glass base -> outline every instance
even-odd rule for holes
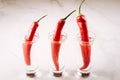
[[[77,71],[77,75],[81,77],[86,78],[90,76],[90,74],[91,74],[89,69],[82,70],[78,69]]]
[[[76,76],[77,80],[109,80],[107,77],[98,75],[91,72],[85,73],[81,72],[77,72]]]
[[[57,69],[54,67],[52,67],[50,71],[53,77],[62,77],[64,72],[64,66],[62,66],[62,68],[61,66],[59,70],[55,70]]]
[[[36,74],[38,70],[38,67],[36,66],[27,66],[26,69],[26,76],[31,78],[36,77]]]
[[[86,78],[90,76],[90,73],[81,73],[81,77]]]
[[[26,73],[27,76],[32,78],[35,77],[35,73]]]
[[[63,72],[61,71],[53,71],[53,76],[57,77],[61,77]]]

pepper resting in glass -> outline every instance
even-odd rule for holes
[[[61,43],[60,43],[64,35],[62,34],[61,33],[66,20],[72,13],[76,11],[77,10],[73,10],[72,12],[68,14],[65,18],[60,19],[57,24],[57,27],[53,35],[53,41],[51,43],[52,56],[53,62],[57,71],[59,71],[59,62],[58,57],[59,59],[59,54]]]
[[[80,45],[81,51],[82,52],[83,64],[81,68],[79,69],[81,70],[85,69],[89,66],[90,62],[90,58],[91,54],[90,55],[91,51],[91,45],[89,43],[89,36],[87,27],[87,23],[85,19],[85,17],[81,12],[81,7],[85,0],[83,0],[80,5],[79,8],[79,13],[76,19],[77,21],[78,26],[80,31],[80,34],[81,38],[80,36],[81,40],[81,44],[87,43],[87,47],[86,45]],[[89,45],[89,46],[88,47],[88,45]]]
[[[37,35],[36,34],[36,30],[39,25],[38,26],[38,22],[46,16],[46,15],[42,17],[38,20],[34,22],[33,21],[33,25],[31,29],[30,28],[30,32],[27,32],[29,33],[25,36],[25,40],[22,46],[23,46],[23,50],[24,58],[26,66],[26,75],[30,77],[34,77],[36,72],[38,72],[35,70],[37,70],[36,66],[31,65],[31,55],[30,57],[31,53],[31,49],[33,44],[39,36]]]
[[[30,55],[32,44],[34,41],[33,39],[35,38],[35,34],[36,30],[39,25],[38,22],[42,19],[48,15],[45,15],[38,20],[34,22],[33,21],[33,26],[32,27],[28,33],[25,37],[25,41],[23,45],[23,50],[25,62],[27,65],[31,65],[30,56]],[[37,35],[37,37],[38,37],[38,36]]]

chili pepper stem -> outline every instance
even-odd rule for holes
[[[84,0],[82,0],[82,1],[79,7],[79,14],[78,14],[80,17],[81,13],[81,8],[82,4],[86,1]]]
[[[42,19],[48,15],[45,15],[43,16],[39,19],[35,22],[38,22]]]
[[[72,12],[68,14],[65,18],[63,18],[64,21],[73,13],[77,10],[73,10]]]

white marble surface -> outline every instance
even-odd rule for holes
[[[75,9],[78,10],[78,7],[81,1],[82,0],[28,0],[0,0],[0,56],[0,80],[26,80],[24,67],[25,67],[22,50],[22,45],[24,38],[25,35],[33,21],[46,14],[49,15],[45,18],[39,23],[40,25],[37,31],[37,34],[38,32],[40,37],[39,39],[34,45],[32,53],[33,57],[33,63],[39,65],[42,72],[43,72],[42,77],[45,77],[43,80],[55,80],[50,78],[48,78],[44,76],[48,76],[50,71],[51,65],[50,41],[49,41],[48,37],[48,33],[52,31],[53,31],[56,26],[57,21],[61,18],[65,16],[71,11]],[[86,0],[86,1],[82,8],[82,11],[86,16],[88,24],[88,29],[96,34],[96,39],[93,45],[92,52],[92,69],[93,73],[99,76],[106,78],[107,79],[102,79],[98,78],[101,80],[120,80],[120,57],[119,59],[120,53],[120,46],[119,44],[120,40],[119,33],[120,35],[120,30],[119,26],[120,16],[119,17],[120,11],[120,0]],[[82,63],[80,54],[79,45],[76,39],[76,35],[79,31],[75,20],[78,13],[76,12],[70,16],[67,20],[63,30],[65,32],[68,34],[68,37],[64,44],[63,55],[63,60],[66,68],[65,69],[69,72],[68,77],[59,79],[57,80],[75,80],[74,76],[75,72],[79,63]],[[36,79],[40,80],[40,78]]]

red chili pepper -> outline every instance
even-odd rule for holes
[[[30,41],[25,41],[23,44],[23,48],[24,58],[26,65],[31,65],[31,58],[30,55],[32,54],[30,54],[32,46],[32,42]]]
[[[86,20],[84,19],[84,15],[81,15],[77,17],[77,23],[79,27],[81,35],[81,40],[83,41],[87,41],[88,43],[89,40],[87,27]]]
[[[33,28],[32,26],[30,33],[29,31],[26,37],[26,41],[32,41],[35,34],[36,30],[39,25],[38,22],[42,19],[48,15],[45,15],[38,20],[34,22],[33,23]]]
[[[39,21],[45,17],[46,17],[46,15],[42,17],[38,20],[33,23],[33,27],[31,28],[31,32],[28,33],[26,37],[25,42],[23,44],[23,49],[24,57],[26,65],[31,65],[31,61],[30,54],[32,45],[32,41],[34,37],[36,30],[39,25],[38,24]]]
[[[59,54],[61,43],[58,42],[60,41],[62,37],[61,32],[65,23],[65,21],[72,13],[76,11],[75,9],[74,11],[73,11],[66,16],[66,17],[61,19],[58,21],[56,30],[53,37],[53,41],[51,43],[52,57],[56,70],[59,71],[59,59],[58,61],[59,57]]]
[[[79,7],[79,15],[77,17],[77,23],[79,27],[81,35],[82,42],[83,41],[89,41],[88,33],[86,19],[85,21],[85,17],[82,13],[81,15],[81,7],[83,3],[85,0],[83,0]]]
[[[83,43],[85,42],[81,43],[81,45],[80,45],[83,59],[84,64],[83,65],[80,69],[81,70],[85,69],[89,66],[90,62],[91,58],[90,60],[91,54],[91,45],[88,43]]]
[[[73,10],[72,12],[68,14],[65,18],[63,18],[58,21],[56,30],[54,36],[53,40],[55,41],[59,41],[60,39],[61,32],[65,23],[65,21],[72,13],[76,11],[77,10]]]
[[[76,19],[77,21],[78,26],[80,30],[81,40],[81,47],[80,45],[83,59],[83,66],[79,69],[83,70],[81,69],[85,69],[89,66],[90,60],[90,51],[91,47],[90,49],[89,38],[88,33],[87,24],[85,18],[86,17],[82,14],[81,13],[81,7],[83,3],[85,0],[83,0],[79,7],[79,14]],[[83,43],[87,42],[87,45],[86,45]],[[89,45],[89,46],[88,47],[88,45]]]

